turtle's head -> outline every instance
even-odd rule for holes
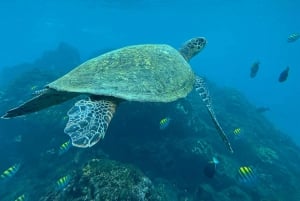
[[[179,51],[184,58],[188,61],[193,57],[196,55],[206,46],[207,42],[205,38],[203,37],[195,37],[197,38],[193,38],[185,42],[183,46],[181,47]]]

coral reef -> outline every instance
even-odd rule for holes
[[[91,201],[93,200],[104,201],[108,200],[112,201],[116,200],[141,201],[156,201],[161,200],[159,195],[156,192],[151,180],[145,176],[138,170],[132,166],[124,165],[115,161],[112,161],[108,159],[92,159],[79,171],[78,171],[73,175],[73,179],[64,191],[56,192],[52,190],[48,195],[40,199],[40,201],[53,200],[74,200],[72,201],[87,200]]]
[[[272,149],[268,147],[267,147],[260,146],[256,147],[256,150],[257,156],[262,162],[272,164],[276,162],[278,162],[279,157],[275,150]]]

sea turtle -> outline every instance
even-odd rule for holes
[[[83,94],[89,96],[88,100],[84,99],[79,100],[75,104],[68,112],[69,119],[64,132],[70,136],[73,146],[82,147],[91,147],[104,137],[107,129],[118,105],[122,101],[159,102],[170,102],[186,96],[194,88],[199,94],[205,104],[212,119],[215,124],[220,136],[228,149],[232,152],[231,146],[215,115],[204,79],[194,74],[188,62],[194,56],[200,52],[206,45],[206,39],[203,37],[197,37],[186,41],[182,47],[178,50],[166,44],[146,44],[129,46],[108,52],[83,63],[68,73],[49,84],[35,97],[19,106],[8,111],[2,118],[10,118],[27,114],[58,104]]]

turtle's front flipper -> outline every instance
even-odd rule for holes
[[[214,112],[209,92],[205,83],[204,79],[198,76],[196,76],[195,87],[195,89],[198,93],[202,99],[202,100],[205,104],[206,108],[207,108],[210,115],[219,133],[219,134],[223,141],[225,145],[229,150],[229,151],[233,153],[233,150],[229,141],[224,131],[220,125],[218,121]]]
[[[69,120],[64,130],[65,133],[70,136],[73,146],[84,148],[90,147],[96,144],[100,139],[104,138],[106,131],[113,116],[115,111],[118,104],[118,101],[106,99],[102,99],[98,100],[94,99],[87,100],[79,100],[68,112]]]
[[[38,95],[26,102],[21,105],[6,112],[7,113],[1,117],[4,118],[11,118],[19,116],[38,111],[51,106],[54,105],[59,104],[75,97],[78,96],[78,93],[62,92],[52,89],[45,88],[45,89],[41,91]]]

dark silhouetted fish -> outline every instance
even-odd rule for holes
[[[288,67],[283,71],[281,72],[279,77],[278,80],[279,82],[283,82],[287,80],[289,71],[289,67]]]
[[[288,43],[294,42],[300,38],[300,33],[294,33],[292,34],[288,37],[287,42],[290,42]]]
[[[251,78],[254,78],[256,76],[259,69],[259,66],[260,62],[256,62],[254,63],[253,64],[251,68],[250,75]]]
[[[256,110],[258,113],[263,113],[270,110],[270,108],[266,107],[257,107]]]

